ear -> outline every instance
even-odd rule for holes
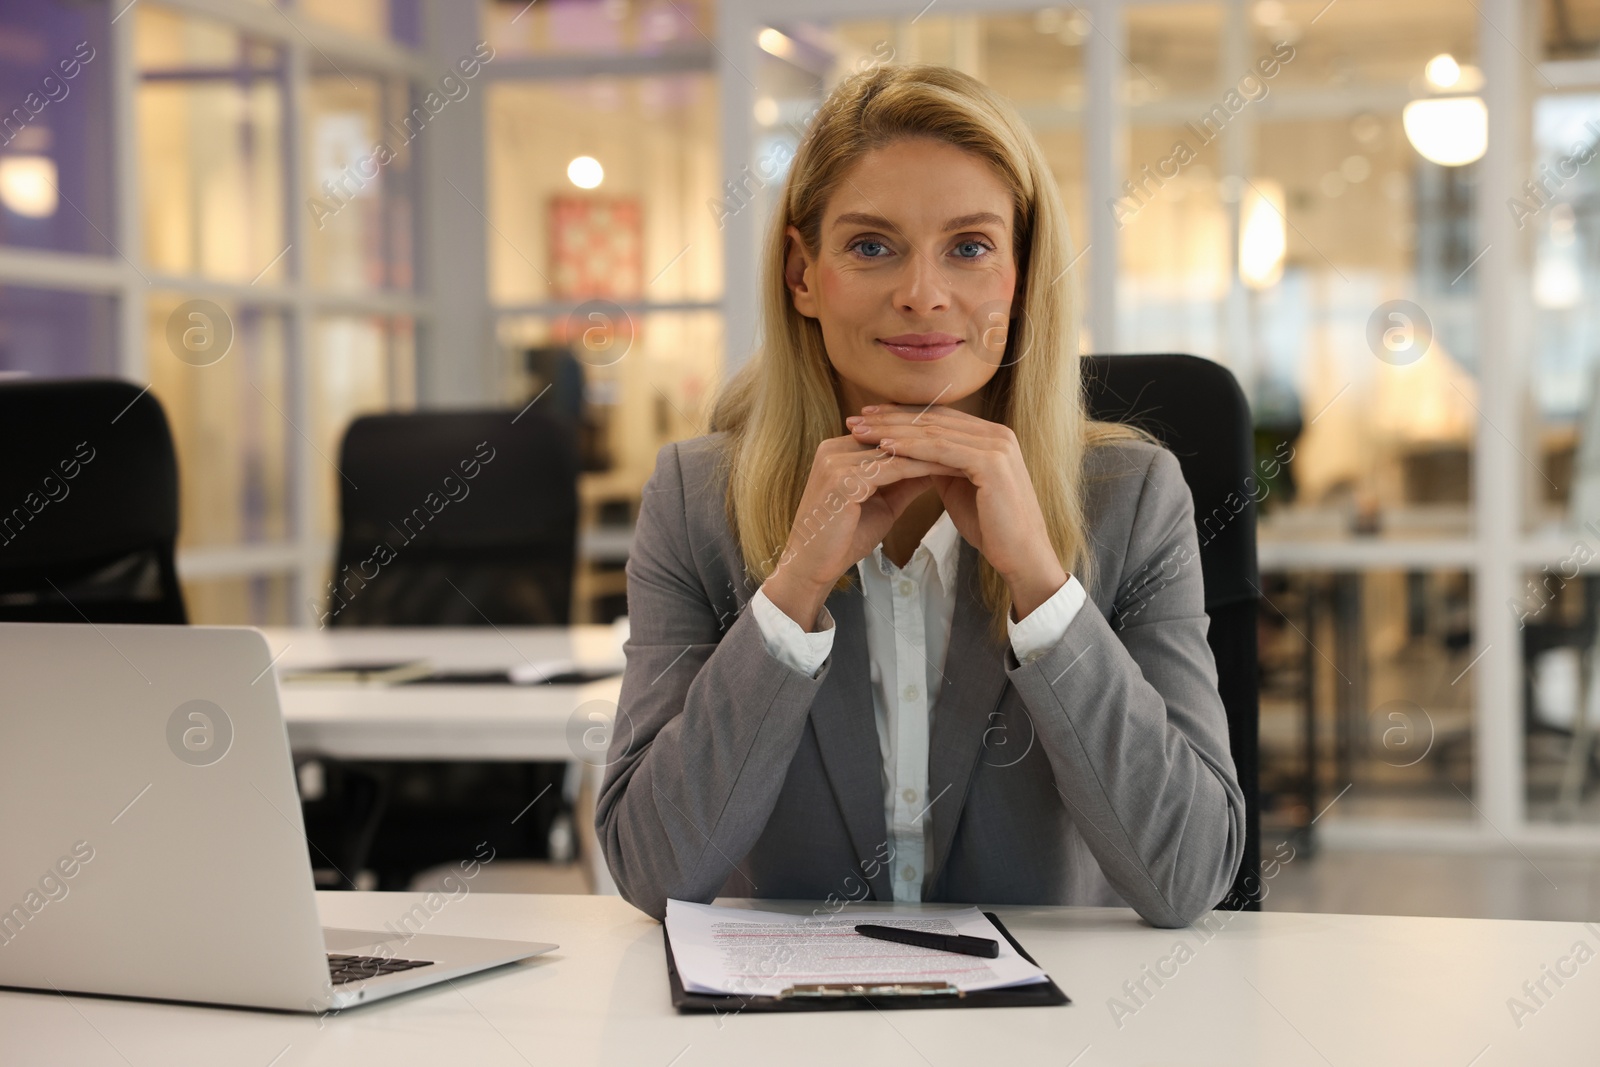
[[[819,317],[813,269],[815,265],[805,248],[800,232],[791,224],[786,229],[784,272],[785,283],[790,291],[794,307],[800,314],[814,319]]]

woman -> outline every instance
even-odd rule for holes
[[[632,633],[596,827],[622,896],[659,919],[669,898],[709,902],[714,896],[1130,905],[1154,925],[1181,926],[1222,899],[1242,855],[1244,815],[1206,631],[1202,584],[1198,555],[1191,499],[1174,456],[1134,430],[1087,421],[1081,403],[1069,250],[1053,180],[1037,143],[1008,103],[971,78],[946,68],[881,68],[847,79],[827,99],[798,150],[766,244],[765,347],[731,382],[712,416],[718,432],[663,448],[645,492],[627,572]]]

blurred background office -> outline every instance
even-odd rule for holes
[[[809,114],[840,76],[880,63],[947,63],[986,81],[1015,102],[1044,144],[1073,228],[1087,352],[1191,352],[1229,367],[1254,408],[1258,477],[1238,490],[1259,505],[1262,802],[1271,907],[1590,919],[1600,907],[1600,695],[1592,679],[1600,568],[1600,0],[1091,0],[1063,6],[992,0],[209,0],[40,0],[0,5],[0,373],[55,377],[115,374],[151,389],[172,422],[181,479],[180,576],[191,622],[314,627],[325,607],[339,524],[339,445],[357,416],[435,408],[546,405],[579,427],[578,539],[570,619],[605,623],[623,614],[629,529],[659,445],[704,433],[712,389],[753,349],[760,232]],[[172,326],[197,299],[219,308],[233,339],[225,357],[203,367],[176,357]],[[1234,516],[1199,516],[1204,538]]]

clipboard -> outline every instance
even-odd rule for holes
[[[792,997],[749,996],[738,994],[705,994],[686,991],[679,976],[669,937],[663,923],[663,938],[672,1005],[681,1014],[704,1013],[732,1014],[750,1012],[826,1011],[833,1010],[1055,1006],[1070,1004],[1070,998],[1049,978],[1043,983],[962,993],[920,993],[912,995],[889,993],[856,993],[826,996]],[[985,916],[1025,960],[1037,966],[1036,962],[1017,941],[994,913],[984,912]]]

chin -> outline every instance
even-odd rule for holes
[[[923,406],[937,403],[943,406],[950,406],[970,397],[984,388],[985,382],[952,381],[948,373],[940,373],[930,369],[920,371],[916,368],[911,368],[911,373],[900,376],[892,383],[888,383],[878,392],[887,397],[892,397],[894,403]]]
[[[903,396],[895,396],[891,402],[908,406],[927,407],[936,404],[946,407],[952,406],[972,396],[972,391],[959,391],[952,389],[941,393],[942,386],[932,389],[905,390]]]

